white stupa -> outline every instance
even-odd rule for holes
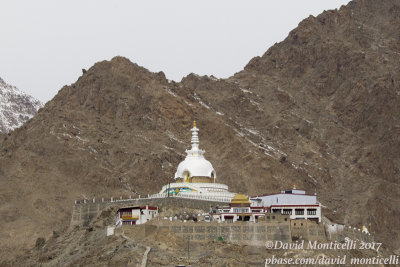
[[[186,151],[187,154],[185,159],[179,164],[174,178],[175,182],[165,185],[159,193],[159,194],[172,195],[179,195],[183,197],[194,198],[209,199],[207,200],[229,202],[233,198],[235,194],[228,191],[228,185],[216,183],[216,172],[211,163],[204,158],[205,151],[199,148],[199,141],[198,134],[199,130],[196,126],[196,122],[194,122],[192,130],[191,149]]]
[[[181,162],[178,166],[177,171],[175,174],[175,180],[182,180],[182,178],[184,182],[193,182],[193,180],[202,180],[206,182],[215,182],[216,173],[212,165],[209,161],[204,158],[204,150],[199,149],[199,142],[198,133],[199,129],[196,127],[196,123],[195,121],[192,130],[191,128],[192,135],[191,144],[192,146],[190,150],[186,150],[187,155],[184,161]]]

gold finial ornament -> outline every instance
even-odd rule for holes
[[[193,127],[196,127],[196,121],[194,119],[193,123]]]

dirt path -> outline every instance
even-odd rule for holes
[[[147,262],[147,258],[149,251],[150,253],[151,247],[146,246],[146,250],[143,255],[142,264],[141,262],[141,267],[146,267]]]

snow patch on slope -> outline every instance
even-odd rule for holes
[[[37,114],[38,109],[42,107],[42,103],[31,96],[24,93],[14,86],[7,84],[4,80],[0,78],[0,132],[6,133],[14,129],[19,127],[28,120]]]
[[[202,101],[202,99],[195,93],[194,92],[194,97],[199,103],[200,104],[207,109],[210,109],[210,107]]]

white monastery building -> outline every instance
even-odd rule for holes
[[[239,221],[258,222],[258,220],[265,217],[265,208],[260,206],[251,206],[251,203],[246,195],[242,194],[236,194],[229,205],[230,206],[218,207],[210,213],[212,219],[218,222],[231,222],[231,223]]]
[[[321,204],[317,201],[316,194],[312,195],[308,194],[303,190],[299,190],[294,187],[292,190],[281,191],[281,193],[268,195],[257,196],[250,199],[253,205],[258,206],[266,207],[270,213],[280,213],[286,215],[290,215],[290,219],[307,219],[319,222],[321,222]]]

